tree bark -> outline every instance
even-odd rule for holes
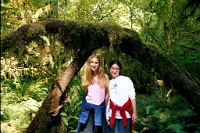
[[[80,56],[75,59],[72,62],[62,74],[58,76],[54,83],[53,82],[51,93],[50,91],[46,98],[43,102],[42,105],[34,118],[26,130],[26,133],[65,133],[67,132],[67,128],[66,127],[62,121],[61,116],[59,115],[62,109],[62,107],[67,101],[67,94],[66,92],[67,86],[71,80],[77,73],[81,68],[85,62],[87,58],[83,58],[82,56]],[[84,57],[87,57],[88,56],[86,53]]]
[[[147,66],[149,66],[156,69],[154,70],[159,73],[163,78],[172,83],[174,88],[178,90],[186,99],[198,114],[200,113],[200,105],[198,101],[200,100],[200,88],[198,84],[186,73],[179,67],[166,57],[159,52],[159,50],[156,46],[152,45],[138,45],[137,49],[136,46],[128,44],[127,42],[124,42],[120,44],[120,49],[125,53],[126,53],[132,57],[136,57],[139,61]]]

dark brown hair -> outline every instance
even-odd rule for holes
[[[119,66],[120,70],[119,74],[121,75],[122,66],[119,60],[112,60],[111,62],[110,60],[109,66],[109,70],[113,64],[115,64]]]

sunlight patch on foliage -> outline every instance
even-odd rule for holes
[[[37,102],[37,101],[33,99],[29,99],[29,100],[21,102],[21,103],[5,105],[3,104],[1,109],[4,115],[0,117],[3,117],[7,115],[10,116],[4,119],[1,118],[1,122],[2,122],[1,126],[2,132],[6,132],[5,133],[9,131],[9,132],[12,131],[14,133],[14,132],[19,133],[26,128],[31,121],[35,114],[38,110],[41,104],[41,102]]]

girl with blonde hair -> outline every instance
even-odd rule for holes
[[[106,131],[106,123],[105,125],[106,117],[105,118],[106,103],[108,102],[109,94],[108,88],[109,86],[109,79],[108,75],[104,72],[104,69],[100,58],[98,55],[94,54],[89,57],[86,63],[85,72],[84,76],[82,78],[82,83],[86,94],[84,98],[82,100],[81,110],[78,123],[77,133],[81,132],[82,131],[85,133],[105,133]]]

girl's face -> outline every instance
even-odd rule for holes
[[[110,69],[110,74],[111,74],[113,79],[114,79],[119,76],[120,71],[120,67],[116,64],[113,64]]]
[[[99,67],[99,62],[98,58],[94,57],[93,57],[90,62],[90,67],[92,71],[97,71]]]

